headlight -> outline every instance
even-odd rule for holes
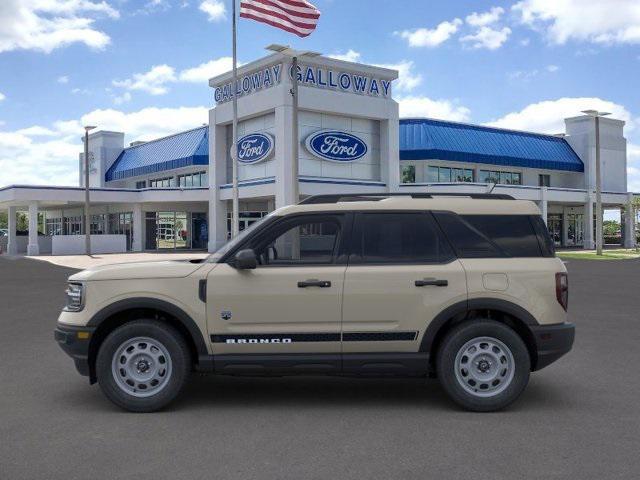
[[[65,290],[67,303],[63,310],[74,312],[77,312],[82,310],[84,306],[84,288],[83,284],[79,283],[68,283],[66,291]]]

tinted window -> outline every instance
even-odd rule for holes
[[[467,215],[462,218],[493,242],[505,252],[508,256],[515,257],[537,257],[541,256],[541,252],[537,236],[529,217],[526,215]]]
[[[433,213],[437,221],[456,251],[457,256],[461,258],[483,258],[502,257],[506,255],[489,241],[484,234],[473,227],[456,214],[445,212]]]
[[[258,240],[260,244],[255,250],[261,265],[319,264],[332,263],[337,245],[340,231],[340,223],[334,219],[328,219],[324,217],[312,220],[307,217],[290,223],[267,234],[267,238]]]
[[[555,256],[555,247],[554,242],[541,216],[531,216],[530,218],[534,228],[538,236],[540,247],[542,251],[542,255],[546,257],[551,257]]]
[[[442,235],[430,214],[421,213],[363,213],[358,216],[355,232],[352,260],[357,263],[436,263],[448,261],[454,257],[451,248]]]

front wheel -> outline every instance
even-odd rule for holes
[[[453,328],[445,337],[437,355],[437,369],[438,377],[444,389],[453,400],[466,409],[474,411],[494,411],[504,408],[517,399],[527,385],[530,372],[530,358],[526,345],[516,332],[504,324],[490,320],[479,319],[467,321]]]
[[[96,373],[98,382],[105,395],[114,403],[124,409],[135,412],[151,412],[161,409],[176,398],[186,383],[191,368],[189,349],[182,335],[172,327],[153,320],[138,320],[126,324],[116,329],[108,335],[100,347],[96,362]]]

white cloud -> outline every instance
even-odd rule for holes
[[[529,45],[530,44],[530,40],[529,38],[525,38],[521,40],[519,42],[521,46],[525,46],[525,47]]]
[[[122,95],[118,96],[114,96],[113,99],[115,105],[121,105],[125,103],[127,103],[131,101],[132,97],[131,93],[129,91],[125,91]]]
[[[397,92],[409,92],[422,83],[422,75],[413,71],[414,67],[414,61],[404,60],[394,64],[376,64],[375,66],[389,69],[398,70],[399,74],[398,80],[395,81],[394,88]]]
[[[0,102],[6,99],[6,97],[1,91],[0,94]]]
[[[489,122],[488,125],[504,128],[554,134],[565,132],[564,119],[581,115],[581,111],[589,109],[595,109],[612,113],[612,118],[620,119],[627,122],[626,131],[632,131],[635,127],[635,123],[631,114],[624,106],[613,102],[594,97],[571,98],[566,97],[555,100],[544,101],[532,104],[517,112],[510,113],[496,120]]]
[[[511,33],[511,29],[507,27],[504,27],[498,30],[487,26],[482,26],[475,34],[471,34],[461,37],[460,41],[464,43],[471,43],[471,48],[478,49],[482,49],[495,50],[501,47],[506,41]]]
[[[547,72],[547,73],[551,74],[555,73],[560,70],[560,67],[556,65],[547,65],[542,71],[538,69],[526,70],[521,70],[515,71],[508,73],[508,78],[511,80],[516,80],[520,81],[527,82],[538,76],[539,74]]]
[[[75,120],[58,121],[49,126],[34,126],[14,131],[0,131],[0,186],[14,184],[76,185],[78,177],[77,164],[78,155],[82,148],[82,125],[93,123],[103,130],[125,131],[127,143],[136,140],[149,140],[198,126],[208,121],[208,107],[203,107],[147,108],[135,112],[127,113],[112,109],[95,110]]]
[[[199,8],[204,13],[208,15],[208,20],[212,22],[220,21],[226,19],[226,11],[225,4],[220,0],[205,0],[200,3]]]
[[[345,53],[335,53],[328,55],[331,58],[344,61],[351,62],[359,62],[361,59],[361,54],[358,52],[350,49]]]
[[[61,84],[67,84],[69,81],[69,77],[65,75],[66,76],[61,76],[57,78],[57,82]]]
[[[179,75],[179,80],[186,82],[203,83],[205,86],[210,78],[211,78],[229,71],[233,68],[232,57],[222,57],[203,63],[196,67],[182,70]]]
[[[96,49],[104,49],[110,42],[109,36],[93,26],[96,18],[107,17],[114,19],[119,18],[119,12],[104,1],[76,0],[2,0],[0,7],[0,52],[10,51],[22,49],[27,50],[35,50],[49,53],[55,49],[75,43],[82,43],[89,47]]]
[[[546,70],[551,73],[554,73],[560,70],[560,67],[556,65],[551,64],[546,67]]]
[[[153,95],[162,95],[168,93],[168,88],[165,84],[177,81],[174,68],[165,64],[153,66],[148,72],[142,73],[135,73],[131,78],[124,80],[115,80],[111,83],[117,87],[124,88],[128,90],[137,90],[144,91]]]
[[[496,22],[500,19],[505,10],[501,7],[492,7],[488,12],[480,13],[473,12],[473,13],[466,17],[466,23],[472,26],[476,27],[480,27],[487,26]]]
[[[627,43],[632,44],[640,43],[640,3],[636,0],[522,0],[512,7],[514,12],[519,15],[521,23],[542,32],[551,43],[564,44],[569,40],[582,41],[601,44]]]
[[[463,122],[469,121],[471,112],[468,108],[446,99],[434,100],[424,96],[406,96],[398,98],[400,114],[400,118],[423,117],[436,118],[438,119]]]
[[[428,47],[432,48],[440,45],[445,42],[453,35],[457,32],[462,22],[458,17],[451,21],[443,21],[434,29],[421,28],[413,30],[406,30],[398,32],[394,33],[407,41],[411,47]]]

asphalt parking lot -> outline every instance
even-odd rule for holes
[[[303,479],[524,478],[637,479],[640,464],[640,261],[572,261],[567,265],[570,272],[570,317],[577,325],[576,345],[568,356],[532,376],[528,389],[517,403],[507,411],[489,414],[467,413],[453,406],[435,381],[386,379],[304,378],[248,379],[195,376],[184,395],[169,410],[154,414],[123,413],[104,398],[97,385],[92,386],[75,372],[71,361],[53,341],[52,331],[63,300],[64,280],[74,270],[27,259],[11,260],[0,256],[0,479],[255,479]]]

